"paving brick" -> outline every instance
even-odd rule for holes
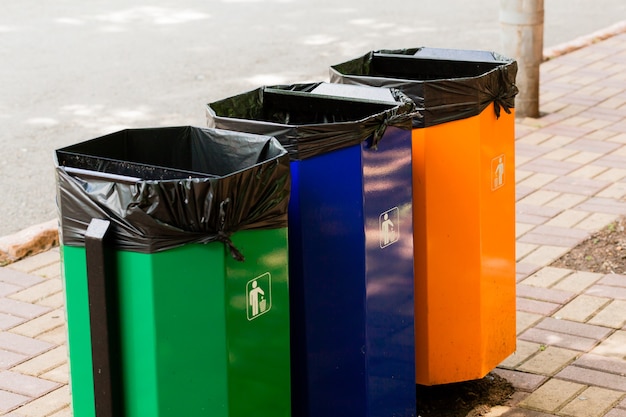
[[[581,151],[596,152],[596,153],[605,154],[611,153],[620,147],[620,145],[616,143],[608,142],[604,141],[590,140],[586,138],[582,138],[565,145],[565,148],[569,149],[573,149]]]
[[[526,243],[520,242],[516,242],[516,259],[523,259],[523,258],[531,253],[539,247],[539,245],[535,244]]]
[[[516,311],[516,334],[518,335],[522,333],[537,323],[544,318],[544,315],[540,314],[523,311]]]
[[[553,246],[571,248],[575,247],[582,242],[588,239],[590,232],[572,227],[568,228],[552,226],[545,224],[536,227],[536,228],[518,240],[524,240],[525,242],[532,243],[538,242],[544,246],[549,245]]]
[[[529,276],[539,271],[541,267],[533,264],[529,264],[522,262],[517,262],[516,267],[516,273],[520,280],[526,279]]]
[[[56,309],[61,308],[65,306],[65,294],[63,291],[56,293],[42,299],[37,302],[37,304],[43,306],[48,307],[52,309]]]
[[[64,364],[57,367],[39,376],[42,377],[41,378],[57,382],[63,384],[69,384],[69,367],[68,363],[64,363]]]
[[[519,204],[532,205],[537,206],[541,206],[553,199],[557,197],[561,193],[554,191],[545,191],[544,189],[540,189],[523,198],[523,199],[519,201]]]
[[[525,158],[529,158],[533,159],[543,154],[549,150],[547,149],[543,149],[537,146],[530,144],[523,143],[522,141],[516,141],[515,146],[515,151],[516,159],[521,158],[519,157]]]
[[[577,297],[562,308],[558,312],[554,317],[557,318],[581,322],[585,322],[595,314],[599,310],[610,302],[611,300],[607,298],[590,296],[582,294]]]
[[[45,313],[51,309],[45,307],[19,301],[7,298],[0,298],[0,313],[8,314],[29,319],[39,316]]]
[[[585,353],[574,362],[575,366],[592,369],[600,371],[619,375],[623,376],[626,375],[626,359],[621,359],[603,356],[590,353]]]
[[[554,346],[584,352],[588,351],[594,347],[597,343],[597,340],[578,336],[555,332],[553,331],[536,328],[531,328],[519,336],[519,339],[537,343],[547,346]]]
[[[53,345],[47,342],[42,341],[8,332],[0,332],[0,349],[25,355],[30,356],[38,355],[51,349]]]
[[[25,403],[31,399],[29,397],[2,390],[0,390],[0,412],[7,412],[14,409],[20,405]]]
[[[543,316],[547,316],[551,315],[555,312],[560,308],[559,304],[518,297],[516,301],[516,307],[518,311],[539,314]]]
[[[551,138],[553,135],[540,131],[536,131],[525,136],[521,139],[518,139],[517,143],[524,143],[532,145],[537,145]]]
[[[538,287],[521,284],[517,284],[517,296],[536,300],[545,301],[558,304],[563,304],[575,297],[574,293],[558,290]]]
[[[58,247],[33,256],[30,256],[7,266],[7,268],[28,273],[32,272],[55,263],[60,263],[60,253]]]
[[[563,255],[568,252],[570,248],[566,247],[554,246],[545,245],[538,248],[523,258],[522,258],[525,263],[540,265],[548,265],[552,263]]]
[[[598,197],[611,198],[619,200],[624,198],[626,195],[626,183],[622,182],[612,184],[601,191],[597,195]]]
[[[562,319],[558,319],[547,317],[536,325],[537,328],[577,336],[599,340],[603,339],[612,333],[613,333],[613,329],[595,325],[588,324]]]
[[[597,273],[576,271],[569,275],[558,282],[552,288],[566,291],[570,291],[576,293],[580,293],[591,286],[595,283],[601,279],[602,275]]]
[[[561,408],[586,389],[584,385],[557,379],[551,379],[532,393],[524,400],[520,404],[520,406],[543,411],[554,412]]]
[[[31,273],[46,279],[57,278],[61,278],[61,267],[60,263],[56,263],[34,271]]]
[[[609,167],[614,168],[623,169],[624,166],[626,166],[626,156],[621,155],[609,154],[611,155],[606,155],[600,158],[593,163],[597,165]]]
[[[567,159],[580,152],[576,150],[572,149],[560,148],[556,148],[544,154],[542,157],[546,159],[562,161]]]
[[[571,270],[559,268],[549,267],[544,267],[527,278],[522,282],[526,285],[532,285],[532,286],[548,288],[551,287],[569,275],[573,272]]]
[[[517,368],[522,371],[551,376],[571,363],[574,359],[580,355],[580,352],[553,346],[548,346],[529,359]]]
[[[528,195],[535,191],[535,189],[529,187],[523,186],[517,186],[515,190],[515,200],[516,202],[524,198]]]
[[[0,370],[4,369],[8,369],[24,361],[29,358],[29,356],[14,352],[4,350],[0,350]]]
[[[35,303],[53,294],[62,292],[63,288],[62,281],[59,279],[50,279],[29,287],[9,296],[8,298],[29,303]]]
[[[51,343],[55,345],[60,345],[66,343],[67,336],[67,332],[66,323],[63,323],[62,325],[55,328],[37,336],[37,339],[40,340]]]
[[[580,417],[599,417],[604,416],[617,401],[623,396],[622,392],[596,387],[589,387],[559,411],[564,415]]]
[[[515,172],[515,179],[516,183],[518,183],[535,174],[531,171],[525,171],[520,169],[516,169]],[[518,158],[516,158],[516,163],[518,162]]]
[[[0,313],[0,330],[7,330],[20,324],[27,320],[27,319],[24,318],[11,315],[10,314]]]
[[[54,382],[31,376],[9,371],[0,371],[0,389],[35,398],[43,395],[58,387],[60,385]]]
[[[578,209],[593,212],[597,212],[609,214],[626,215],[626,202],[621,202],[606,198],[594,197],[589,199],[577,206]]]
[[[564,161],[577,163],[582,164],[587,164],[591,163],[595,160],[602,156],[602,154],[593,152],[589,152],[583,151],[584,152],[579,152],[565,159]]]
[[[522,372],[498,368],[493,371],[495,373],[508,381],[518,390],[529,392],[535,391],[540,386],[548,379],[546,376],[538,375],[525,372]]]
[[[614,214],[600,213],[592,213],[591,215],[576,225],[577,228],[594,232],[599,230],[618,219],[619,215]]]
[[[503,368],[515,369],[518,366],[529,359],[531,357],[539,353],[541,348],[541,344],[521,340],[517,340],[516,351],[512,354],[506,359],[497,366]]]
[[[63,409],[47,417],[72,417],[72,411],[70,407],[67,407]]]
[[[588,212],[573,210],[567,208],[562,212],[555,217],[546,222],[545,225],[554,227],[573,228],[575,225],[589,216]]]
[[[598,283],[603,285],[619,287],[626,288],[626,275],[620,274],[616,274],[610,273],[612,274],[605,274]]]
[[[44,280],[40,277],[34,276],[23,272],[12,269],[8,267],[0,267],[0,282],[11,284],[23,287],[28,287]]]
[[[624,392],[626,389],[626,377],[624,376],[612,374],[591,369],[574,366],[568,366],[556,375],[557,378],[572,381],[583,384],[605,388]]]
[[[2,282],[0,282],[0,297],[4,297],[8,295],[18,291],[22,289],[22,287],[15,285]]]
[[[541,417],[553,417],[556,415],[541,412],[533,410],[515,407],[510,407],[496,408],[494,407],[497,413],[493,414],[489,413],[484,416],[485,417]]]
[[[589,320],[589,324],[593,324],[618,329],[626,325],[626,301],[618,300],[614,300],[597,313],[594,317]]]
[[[48,416],[68,407],[70,403],[70,395],[68,386],[63,386],[19,408],[17,412],[25,417],[35,417]]]
[[[606,415],[605,413],[605,417],[626,417],[626,410],[622,409],[611,409]]]
[[[33,338],[57,328],[65,324],[65,314],[63,310],[54,310],[52,311],[22,324],[11,329],[12,333],[20,334],[24,336],[33,337]]]
[[[576,126],[568,125],[563,122],[559,122],[545,127],[543,131],[557,135],[574,138],[580,138],[593,131],[595,129],[582,126]],[[575,94],[569,94],[561,98],[561,101],[584,106],[596,105],[599,99],[593,99],[588,96],[583,97]],[[592,150],[595,148],[578,146],[576,149],[583,150]],[[582,77],[577,77],[576,82],[580,81]],[[579,141],[573,141],[569,144],[577,143]]]
[[[559,214],[562,210],[558,208],[545,205],[540,205],[526,204],[520,201],[521,202],[516,203],[516,221],[520,222],[525,223],[535,224],[535,222],[527,222],[523,220],[523,216],[533,216],[543,218],[541,224]]]
[[[542,147],[551,148],[559,148],[564,146],[574,141],[575,138],[568,136],[555,134],[549,139],[545,141],[542,145]],[[579,109],[571,109],[576,113]],[[562,115],[558,117],[562,120]]]
[[[608,138],[609,140],[610,141],[623,144],[626,144],[626,133],[620,133],[622,134],[617,134]],[[623,114],[623,111],[619,110],[618,111],[618,112]]]
[[[587,289],[585,292],[587,294],[599,297],[613,298],[617,299],[626,300],[626,287],[622,288],[618,287],[595,284]]]
[[[517,186],[525,186],[535,190],[540,189],[547,184],[548,184],[559,177],[553,174],[540,173],[536,173],[533,169],[527,172],[533,172],[534,174],[521,181],[517,183]]]
[[[47,352],[37,356],[12,368],[12,371],[21,373],[26,375],[39,376],[51,370],[60,366],[68,361],[68,355],[67,348],[64,344]]]
[[[601,180],[584,178],[573,176],[569,176],[565,177],[560,177],[543,187],[544,190],[548,190],[556,192],[576,194],[580,194],[586,196],[592,196],[605,189],[610,185],[610,182]]]
[[[551,235],[541,233],[535,229],[531,232],[527,233],[519,238],[518,237],[518,242],[542,245],[560,246],[562,247],[571,248],[576,246],[585,239],[570,237]]]
[[[626,331],[618,330],[592,350],[591,353],[598,355],[609,357],[621,359],[626,359]]]
[[[533,229],[536,226],[532,224],[528,224],[517,222],[516,223],[516,229],[515,227],[516,234],[516,238],[528,232]]]
[[[601,174],[610,168],[602,166],[598,166],[591,164],[588,165],[583,165],[578,169],[568,174],[569,177],[587,178],[592,179],[590,178],[595,178],[603,180],[607,180],[603,178],[596,178]]]

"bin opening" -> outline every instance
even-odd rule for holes
[[[502,66],[503,62],[461,61],[442,58],[428,57],[424,57],[417,55],[409,55],[378,53],[374,53],[372,57],[370,69],[369,73],[363,75],[389,77],[422,81],[453,78],[475,77],[484,74]]]
[[[398,106],[398,103],[386,103],[374,101],[353,99],[314,94],[303,91],[283,90],[267,87],[262,89],[262,102],[257,105],[245,109],[239,106],[230,106],[230,102],[224,101],[212,104],[212,108],[218,116],[223,116],[291,125],[321,124],[347,122],[354,122],[370,117],[374,114],[388,111]]]
[[[124,130],[60,149],[56,151],[59,166],[69,168],[68,173],[86,173],[79,170],[97,172],[145,180],[170,180],[192,178],[215,178],[235,172],[249,164],[253,165],[271,158],[269,142],[255,154],[245,155],[246,162],[241,161],[242,152],[232,152],[227,156],[238,156],[225,158],[225,143],[206,141],[201,131],[190,126],[180,127],[136,129]]]

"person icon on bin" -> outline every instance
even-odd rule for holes
[[[384,245],[388,245],[396,240],[395,233],[394,224],[389,218],[389,214],[385,213],[383,217],[382,227],[383,241]]]
[[[494,180],[493,189],[498,188],[502,186],[504,181],[504,165],[503,158],[500,156],[498,160],[498,163],[495,170],[495,176]]]
[[[249,304],[252,309],[252,317],[254,317],[261,313],[265,311],[266,307],[266,301],[264,297],[265,293],[258,285],[257,281],[252,281],[252,288],[249,293]]]

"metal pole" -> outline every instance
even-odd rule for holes
[[[519,89],[519,93],[516,98],[515,110],[518,117],[539,117],[539,68],[543,58],[543,35],[544,13],[544,0],[500,0],[500,17],[503,54],[515,59],[518,64],[516,83]]]

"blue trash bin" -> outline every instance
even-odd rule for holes
[[[411,122],[414,106],[406,96],[396,90],[332,85],[329,92],[327,83],[265,87],[209,104],[207,108],[208,126],[275,136],[290,153],[292,184],[289,212],[289,253],[293,415],[315,417],[340,416],[415,416],[415,404],[411,156]]]

